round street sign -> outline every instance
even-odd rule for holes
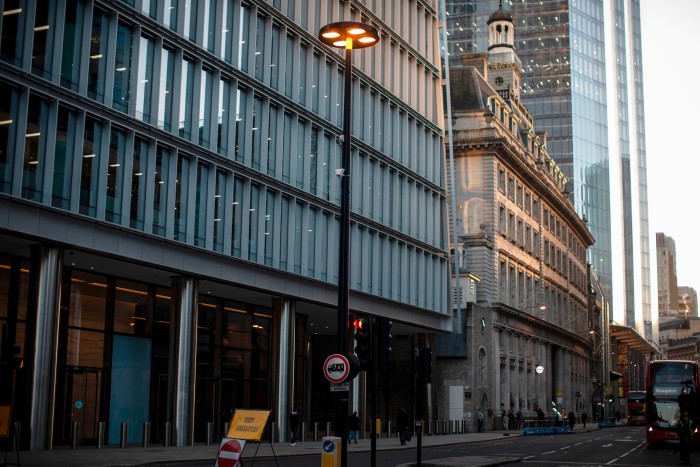
[[[350,364],[346,356],[339,354],[331,354],[325,361],[323,371],[327,380],[332,383],[340,383],[346,380],[350,372]]]
[[[220,447],[216,467],[233,467],[237,466],[245,444],[245,440],[230,439],[224,438]]]

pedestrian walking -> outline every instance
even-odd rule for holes
[[[502,415],[502,423],[503,429],[507,431],[508,429],[508,415],[506,410],[504,408]]]
[[[478,428],[478,432],[482,432],[483,431],[484,419],[484,414],[481,407],[478,408],[477,416]]]
[[[289,426],[291,433],[291,438],[290,440],[291,446],[295,446],[298,435],[300,423],[300,419],[296,409],[292,409],[292,410],[289,416]]]
[[[348,444],[351,444],[353,440],[356,445],[358,442],[361,423],[356,411],[348,417]]]
[[[522,428],[523,418],[523,416],[521,410],[519,409],[516,414],[516,429],[518,429],[518,430]]]
[[[571,430],[572,429],[573,430],[576,421],[575,414],[574,415],[573,411],[570,411],[568,415],[568,424]]]
[[[680,445],[680,460],[687,465],[690,464],[690,456],[692,449],[692,439],[694,428],[693,422],[689,418],[689,414],[685,411],[677,426],[677,435]]]
[[[401,445],[406,445],[406,433],[408,430],[408,421],[406,409],[402,406],[397,416],[397,429]]]
[[[513,413],[512,409],[511,408],[508,412],[507,417],[508,415],[508,429],[511,430],[515,429],[515,416]]]
[[[587,414],[584,410],[582,414],[581,413],[581,418],[584,429],[586,426],[587,418]]]
[[[538,423],[539,427],[544,427],[545,421],[545,415],[542,409],[540,408],[539,407],[537,411],[537,415]]]

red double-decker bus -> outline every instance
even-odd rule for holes
[[[629,391],[627,397],[627,411],[628,425],[633,426],[644,426],[646,423],[646,391]]]
[[[698,399],[700,392],[700,380],[698,376],[698,364],[693,361],[665,360],[658,360],[649,362],[647,373],[646,400],[647,423],[646,438],[648,443],[652,444],[660,442],[677,442],[677,425],[683,413],[687,411],[692,421],[697,423],[700,415]],[[700,440],[700,436],[695,428],[694,441]]]

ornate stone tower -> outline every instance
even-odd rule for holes
[[[509,10],[504,9],[501,0],[498,10],[491,15],[487,23],[489,32],[489,66],[488,81],[496,91],[512,91],[518,101],[520,98],[520,81],[522,73],[522,65],[515,51],[515,39],[514,20]]]

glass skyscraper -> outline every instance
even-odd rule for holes
[[[515,48],[524,68],[521,86],[522,101],[535,118],[535,127],[547,132],[547,149],[569,180],[568,191],[578,213],[585,217],[596,242],[589,250],[589,261],[597,273],[611,302],[611,317],[615,322],[633,327],[648,340],[656,340],[656,293],[652,289],[648,216],[640,16],[639,0],[505,0],[503,6],[510,9],[515,22]],[[486,22],[501,2],[494,0],[446,0],[449,63],[459,64],[463,54],[488,51],[488,32]]]

